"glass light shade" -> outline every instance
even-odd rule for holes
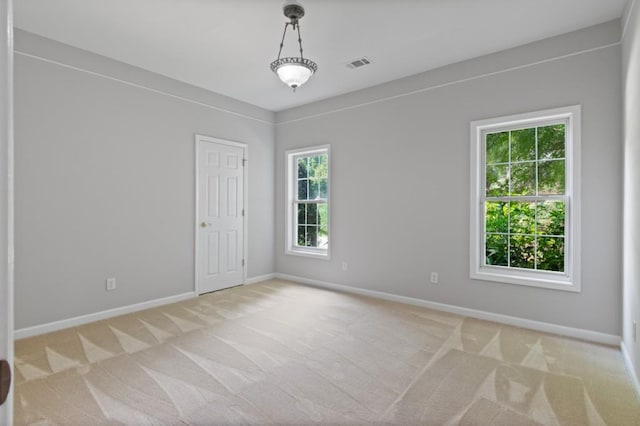
[[[311,70],[304,66],[296,64],[285,64],[277,69],[277,73],[279,77],[284,83],[293,88],[297,88],[303,84],[309,79],[312,74]]]
[[[271,68],[284,83],[295,90],[298,87],[307,82],[317,69],[317,65],[312,61],[305,58],[290,57],[286,58],[282,58],[272,63]]]

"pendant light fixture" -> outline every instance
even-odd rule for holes
[[[303,51],[299,20],[305,15],[305,10],[301,5],[293,3],[284,4],[283,11],[284,15],[291,21],[285,23],[282,39],[277,59],[271,63],[271,70],[278,75],[281,81],[285,83],[295,91],[300,86],[306,82],[317,70],[317,64],[311,60],[303,57]],[[300,55],[299,57],[287,57],[281,58],[282,50],[287,29],[290,25],[295,34],[297,30]]]

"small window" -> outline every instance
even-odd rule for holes
[[[287,250],[287,254],[329,258],[329,251],[330,232],[329,225],[329,146],[323,146],[287,152]]]
[[[471,186],[471,278],[574,291],[579,291],[579,149],[580,107],[570,107],[527,114],[473,122],[471,126],[472,163]]]

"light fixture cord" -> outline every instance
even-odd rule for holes
[[[282,39],[280,45],[277,61],[278,60],[280,59],[282,50],[284,45],[284,41],[286,33],[286,30],[290,23],[288,22],[286,22],[284,28]]]

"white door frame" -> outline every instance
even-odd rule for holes
[[[242,285],[246,284],[248,263],[248,218],[249,214],[248,203],[248,154],[248,145],[244,143],[236,142],[208,136],[196,134],[195,137],[195,206],[194,229],[195,237],[194,256],[195,260],[194,265],[195,269],[194,282],[194,289],[196,294],[200,294],[198,281],[199,265],[198,257],[199,239],[199,208],[200,204],[199,187],[199,172],[200,167],[199,148],[200,142],[210,142],[240,148],[243,150],[243,207],[244,211],[243,222],[243,255],[244,263],[242,267]]]
[[[14,260],[13,231],[13,172],[14,168],[13,147],[13,23],[12,0],[0,0],[0,150],[0,359],[6,359],[10,364],[13,371],[14,340],[13,283]],[[10,392],[6,401],[0,408],[0,425],[11,425],[13,418],[13,391]],[[11,388],[16,388],[14,383]]]

